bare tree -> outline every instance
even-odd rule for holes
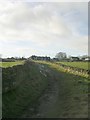
[[[62,52],[58,52],[60,53],[57,53],[55,57],[59,59],[57,60],[63,60],[67,58],[67,57],[66,53]]]

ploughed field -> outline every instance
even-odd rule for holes
[[[2,97],[3,101],[3,118],[53,118],[87,118],[88,116],[88,94],[89,94],[88,90],[89,78],[83,75],[81,76],[67,72],[58,64],[50,62],[38,61],[27,61],[20,65],[4,68],[2,69],[2,73],[3,93]]]

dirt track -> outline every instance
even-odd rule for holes
[[[71,76],[68,74],[57,72],[56,70],[48,69],[47,67],[39,65],[40,69],[42,73],[42,74],[47,75],[48,73],[49,77],[49,83],[47,88],[43,94],[39,99],[38,101],[38,105],[36,107],[32,108],[29,107],[27,111],[24,113],[22,117],[29,118],[27,117],[34,118],[87,118],[88,116],[88,96],[84,91],[83,87],[85,86],[84,84],[80,83],[77,82],[78,79],[82,79],[80,77],[72,75]],[[31,111],[33,111],[33,115],[30,114]]]

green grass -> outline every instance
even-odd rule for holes
[[[15,73],[15,77],[14,80],[16,81],[17,85],[17,87],[16,88],[5,93],[4,92],[2,96],[3,102],[3,117],[10,118],[10,117],[14,118],[18,117],[23,114],[24,110],[26,110],[28,108],[28,104],[32,107],[34,105],[36,105],[38,97],[40,96],[47,86],[48,82],[48,81],[47,77],[43,76],[40,72],[39,68],[38,67],[35,63],[27,63],[26,65],[26,63],[22,66],[18,66],[17,64],[17,69],[15,70],[12,70],[12,73],[9,70],[6,77],[4,76],[3,79],[3,80],[6,84],[8,80],[9,83],[9,81],[13,81],[13,79],[9,77],[12,75],[10,74],[14,75]],[[5,71],[3,69],[3,76],[4,74],[5,75]],[[29,113],[32,114],[32,113],[33,112]],[[15,67],[13,68],[15,69]]]
[[[17,61],[13,62],[0,62],[0,67],[1,67],[5,68],[14,66],[24,64],[24,61]]]
[[[77,116],[82,118],[82,116],[84,116],[88,114],[87,109],[89,107],[85,107],[88,105],[88,93],[87,95],[88,91],[88,86],[89,80],[86,78],[82,76],[77,76],[79,75],[71,74],[63,71],[65,70],[61,69],[59,65],[54,63],[41,61],[35,61],[38,63],[46,65],[52,70],[54,70],[54,73],[51,75],[55,74],[55,80],[57,80],[59,89],[59,94],[58,99],[54,106],[54,109],[51,108],[50,111],[48,111],[47,117],[57,117],[55,118],[60,117],[60,118],[67,117],[68,115],[68,119],[70,116],[71,118],[76,117],[77,117]]]
[[[56,62],[59,63],[69,66],[80,68],[85,69],[87,70],[88,68],[89,63],[87,62]]]
[[[28,106],[30,108],[32,108],[32,106],[37,106],[38,102],[38,98],[42,95],[44,90],[48,88],[47,87],[50,79],[51,81],[53,77],[53,75],[55,75],[55,80],[57,80],[59,88],[59,95],[58,99],[53,110],[52,107],[48,114],[48,117],[61,117],[58,115],[62,114],[63,116],[64,112],[72,114],[75,112],[79,113],[83,111],[81,103],[84,104],[85,101],[84,100],[80,101],[80,99],[84,99],[85,96],[84,96],[87,92],[87,79],[83,77],[78,76],[68,73],[64,72],[63,69],[61,69],[59,65],[54,63],[41,61],[34,61],[36,62],[32,64],[30,63],[26,65],[24,64],[21,69],[17,69],[16,76],[15,78],[17,81],[20,80],[20,82],[17,87],[17,88],[11,91],[4,94],[3,95],[3,117],[12,117],[17,118],[23,114],[24,112],[24,111],[28,110]],[[52,70],[53,72],[52,71],[49,76],[49,72],[47,76],[48,77],[43,76],[40,72],[40,70],[38,66],[38,64],[43,64],[47,68]],[[77,101],[76,102],[75,97],[79,97],[79,101]],[[7,78],[11,75],[11,72],[9,72]],[[70,108],[71,109],[67,110],[69,106]],[[34,113],[30,112],[31,115]],[[51,75],[52,77],[50,77]],[[6,81],[6,78],[5,79]],[[79,83],[80,82],[82,83]]]
[[[59,72],[62,71],[62,72],[65,72],[66,74],[67,70],[65,70],[65,69],[59,66],[60,63],[62,62],[58,62],[58,64],[56,64],[57,62],[56,63],[55,62],[46,62],[46,61],[34,61],[38,63],[41,63],[41,64],[47,64],[49,67],[53,68],[59,71]],[[68,72],[75,75],[82,76],[82,77],[85,77],[88,78],[88,75],[87,74],[82,74],[82,73],[80,73],[79,74],[75,72],[72,73],[72,72]],[[80,67],[85,69],[85,66],[87,69],[88,63],[84,63],[84,66],[82,67],[82,66],[78,66],[78,65],[80,65],[80,63],[77,64],[77,67],[81,68]],[[77,63],[76,61],[74,64]],[[71,65],[70,63],[72,62],[69,63]],[[74,66],[72,65],[74,67]],[[64,63],[64,62],[63,62]],[[67,63],[67,62],[66,62]],[[73,64],[73,63],[72,63]]]

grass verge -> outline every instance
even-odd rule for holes
[[[19,70],[18,68],[16,73],[17,77],[15,77],[16,81],[20,80],[19,84],[18,85],[15,89],[5,93],[2,95],[3,103],[3,111],[2,109],[3,114],[3,118],[16,118],[20,117],[23,113],[28,107],[28,105],[31,106],[37,102],[38,96],[39,98],[47,86],[48,82],[48,81],[47,77],[46,77],[40,73],[39,67],[34,63],[29,63],[31,62],[27,63],[23,65],[19,68]],[[10,73],[9,72],[7,78],[12,74]],[[29,113],[32,114],[32,113],[33,112]],[[4,81],[6,80],[5,78]]]

